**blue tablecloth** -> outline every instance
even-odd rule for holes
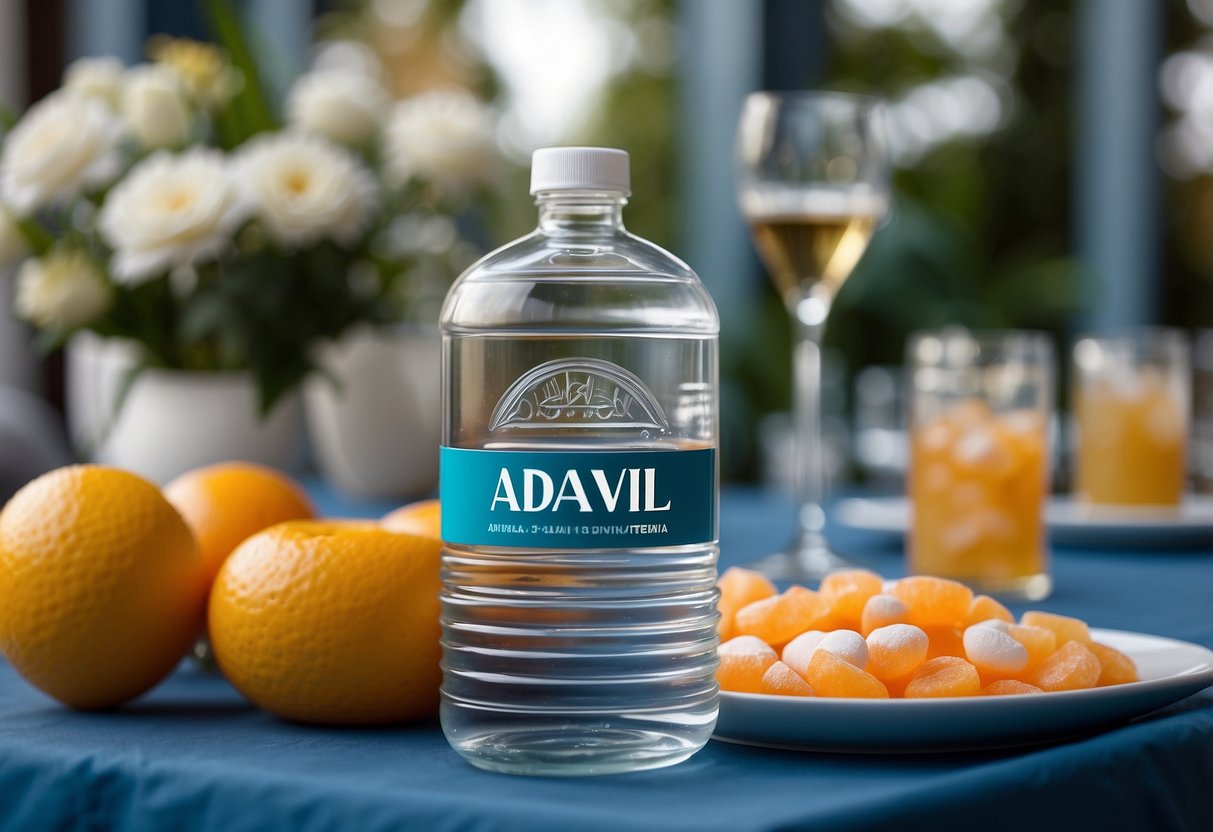
[[[0,664],[0,827],[28,829],[221,830],[287,829],[564,830],[732,830],[1014,829],[1213,830],[1213,690],[1096,737],[1026,750],[927,756],[851,756],[767,750],[713,742],[687,763],[659,771],[575,780],[512,777],[477,771],[448,749],[436,722],[391,730],[325,730],[284,723],[247,705],[222,679],[184,667],[150,695],[114,714],[80,714],[63,709],[21,682],[9,668]],[[1098,625],[1156,633],[1213,646],[1213,551],[1174,553],[1063,552],[1055,553],[1056,593],[1041,606],[1079,615]],[[738,564],[777,547],[791,531],[789,506],[753,491],[732,491],[722,505],[722,564]],[[836,548],[889,575],[901,574],[900,552],[854,534],[834,534]],[[377,514],[385,507],[342,501],[320,492],[320,503],[333,514]]]

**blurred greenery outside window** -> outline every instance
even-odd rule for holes
[[[914,330],[954,323],[976,326],[1048,329],[1063,343],[1083,308],[1085,279],[1073,253],[1074,57],[1077,4],[1066,0],[823,0],[820,5],[829,51],[824,76],[803,79],[803,85],[876,94],[890,102],[890,125],[896,144],[896,205],[837,301],[826,340],[852,374],[869,365],[900,365],[905,336]],[[636,191],[627,212],[628,228],[678,253],[677,146],[688,125],[679,123],[678,3],[696,0],[580,0],[614,52],[600,97],[559,142],[622,146],[630,151]],[[1166,170],[1162,257],[1158,270],[1161,323],[1209,327],[1213,306],[1213,156],[1177,162],[1182,147],[1213,146],[1213,134],[1200,133],[1213,111],[1213,95],[1202,105],[1202,89],[1213,89],[1213,0],[1168,0],[1165,23],[1167,58],[1159,74],[1167,120],[1160,133],[1160,153]],[[397,96],[443,86],[464,86],[502,104],[511,94],[485,43],[486,5],[511,6],[501,0],[340,0],[316,21],[317,39],[368,44],[385,64]],[[754,273],[742,276],[760,299],[753,319],[723,337],[722,374],[726,476],[751,479],[759,477],[756,431],[761,416],[789,408],[790,340],[783,305],[755,261]],[[533,228],[525,146],[511,144],[507,122],[500,133],[513,164],[502,174],[496,200],[474,208],[464,219],[490,248]]]

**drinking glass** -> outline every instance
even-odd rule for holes
[[[1186,484],[1186,463],[1191,402],[1191,357],[1186,333],[1176,329],[1150,328],[1112,337],[1081,337],[1073,348],[1073,381],[1071,389],[1074,432],[1073,492],[1081,502],[1094,506],[1179,506]]]
[[[774,579],[814,581],[846,562],[829,551],[824,536],[822,440],[821,431],[821,339],[833,299],[860,259],[888,204],[889,174],[877,99],[835,92],[755,93],[745,98],[738,126],[739,203],[759,254],[788,309],[795,335],[793,361],[798,531],[787,548],[752,565]]]
[[[1039,600],[1051,592],[1044,510],[1049,480],[1048,427],[1051,415],[1055,372],[1051,340],[1042,333],[1008,331],[974,334],[962,329],[912,335],[908,349],[910,381],[910,461],[908,485],[912,514],[907,567],[910,574],[932,574],[961,581],[981,592],[1012,598]]]

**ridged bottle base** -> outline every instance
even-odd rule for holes
[[[463,732],[458,727],[464,715],[444,702],[442,721],[449,742],[468,762],[479,768],[502,773],[537,776],[582,776],[611,774],[660,768],[676,764],[689,758],[706,744],[715,723],[715,713],[700,731],[690,734],[684,727],[675,734],[655,727],[621,727],[575,721],[563,723],[556,719],[545,725],[531,724],[516,728],[487,727],[483,722]]]

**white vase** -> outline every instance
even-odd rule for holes
[[[132,343],[85,333],[74,337],[68,346],[66,361],[66,401],[70,433],[78,449],[93,461],[128,469],[161,484],[192,468],[228,460],[244,460],[288,471],[297,470],[302,458],[304,432],[302,406],[298,395],[287,395],[263,419],[258,412],[256,384],[247,372],[195,372],[149,369],[139,371],[119,407],[119,396],[139,358],[138,347]]]
[[[372,330],[363,328],[319,350],[317,359],[327,373],[314,375],[305,385],[304,392],[311,445],[322,474],[335,486],[354,495],[376,498],[413,499],[430,495],[437,486],[441,410],[440,379],[441,343],[437,329]]]

